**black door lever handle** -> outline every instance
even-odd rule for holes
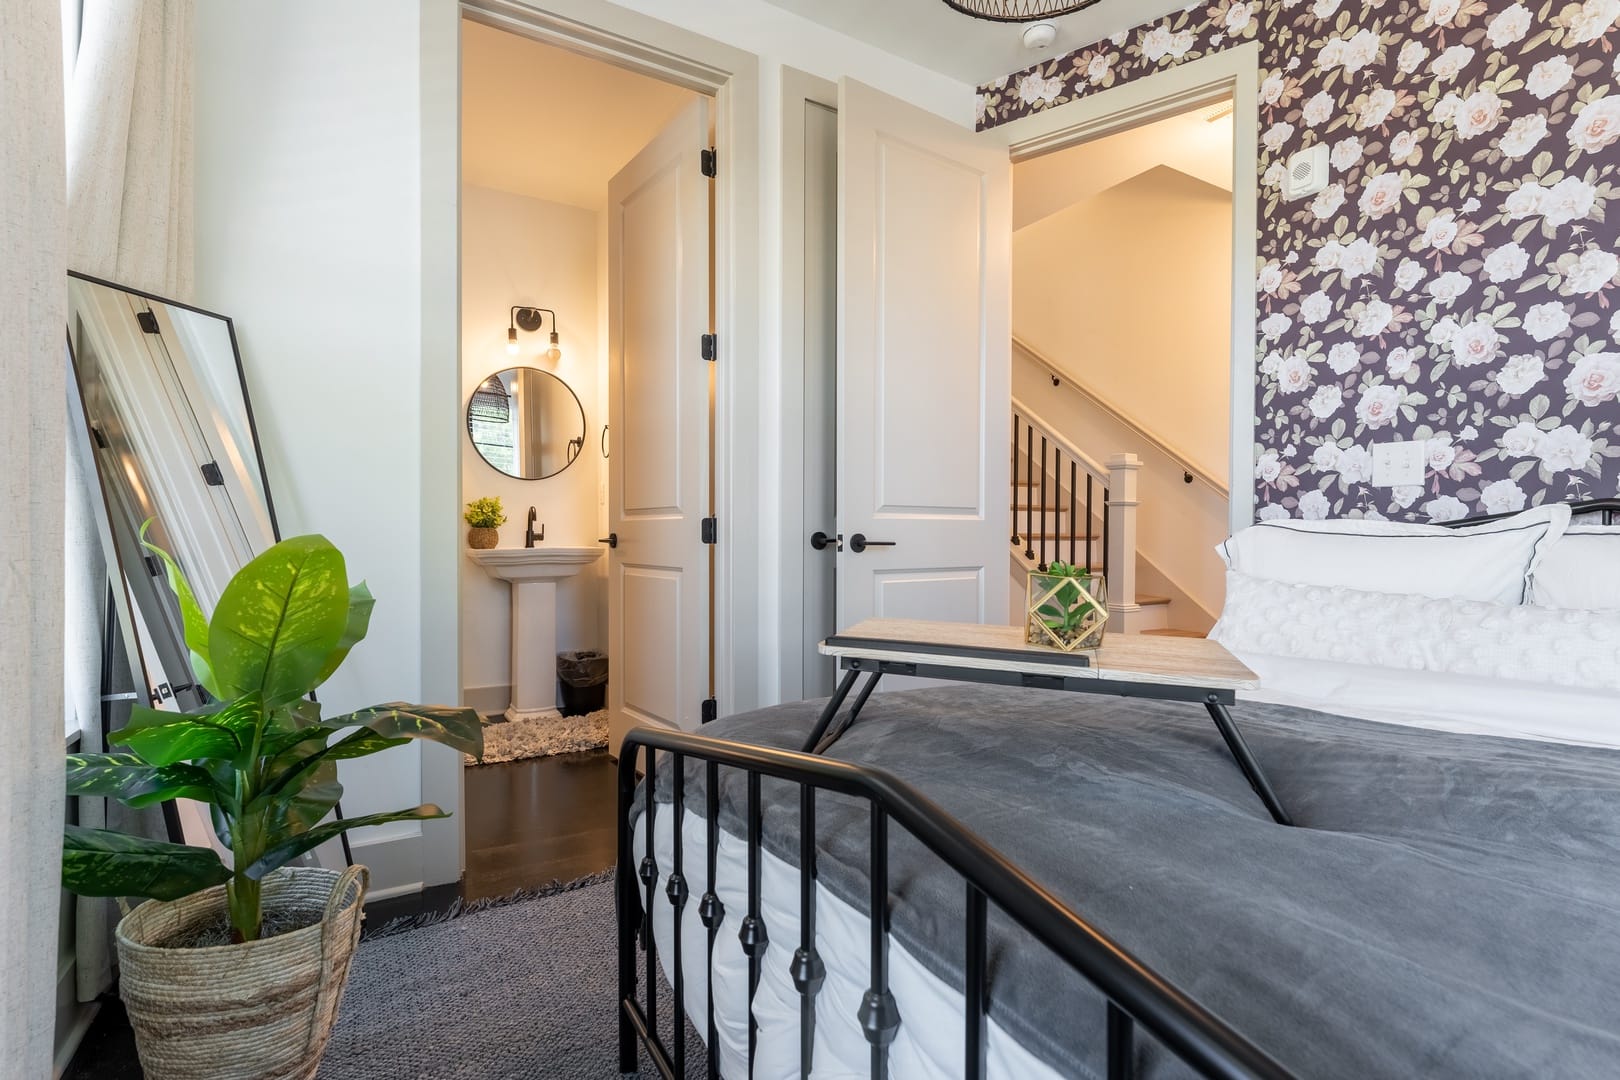
[[[606,544],[611,548],[617,549],[618,543],[618,538],[615,532],[604,538],[599,538],[598,542]]]
[[[856,554],[863,553],[868,547],[895,547],[897,542],[887,541],[877,541],[867,539],[864,534],[856,533],[851,536],[848,543],[849,549]]]
[[[831,537],[823,531],[818,531],[810,537],[810,544],[812,548],[818,551],[826,550],[830,547],[836,551],[842,549],[841,536]]]

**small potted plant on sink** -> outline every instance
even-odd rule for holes
[[[1094,574],[1089,567],[1081,568],[1059,561],[1050,563],[1045,569],[1030,572],[1028,582],[1026,640],[1029,644],[1045,646],[1067,651],[1100,647],[1108,618],[1105,580],[1101,574]]]
[[[471,548],[480,550],[496,548],[499,539],[498,528],[507,521],[500,496],[479,498],[468,503],[463,518],[469,526],[468,543]]]
[[[342,554],[320,535],[280,542],[242,568],[227,585],[210,617],[204,614],[175,561],[155,546],[176,595],[195,677],[214,702],[190,714],[135,707],[127,725],[108,736],[114,752],[68,755],[68,794],[112,797],[134,808],[181,797],[208,803],[217,836],[231,854],[229,867],[213,849],[162,842],[112,831],[68,826],[64,841],[63,884],[81,895],[150,898],[120,920],[116,933],[121,989],[148,1080],[304,1080],[314,1077],[332,1028],[359,933],[368,873],[361,865],[340,871],[288,864],[349,828],[448,816],[436,805],[327,821],[342,794],[336,764],[424,738],[482,757],[479,717],[469,709],[390,703],[327,719],[310,693],[330,677],[366,633],[374,601],[363,581],[350,587]]]

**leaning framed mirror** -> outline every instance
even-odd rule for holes
[[[580,455],[586,438],[585,418],[579,399],[566,382],[549,372],[535,367],[513,367],[494,373],[477,386],[467,404],[466,419],[469,438],[483,460],[501,473],[519,479],[537,480],[555,476],[570,466]]]

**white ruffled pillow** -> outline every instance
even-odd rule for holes
[[[1229,570],[1225,606],[1210,636],[1231,651],[1501,679],[1541,682],[1582,689],[1620,690],[1620,611],[1562,610],[1359,590],[1344,587],[1289,584]]]
[[[1316,521],[1291,520],[1258,523],[1230,537],[1216,548],[1229,570],[1284,583],[1329,586],[1518,605],[1526,601],[1530,576],[1570,523],[1570,507],[1555,503],[1481,525],[1456,527],[1347,519]]]

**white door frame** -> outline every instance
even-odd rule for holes
[[[1249,42],[1008,123],[984,133],[1007,143],[1014,163],[1165,118],[1231,94],[1234,106],[1230,444],[1229,527],[1235,533],[1254,523],[1254,467],[1257,304],[1253,282],[1258,248],[1257,223],[1259,132],[1259,44]]]

